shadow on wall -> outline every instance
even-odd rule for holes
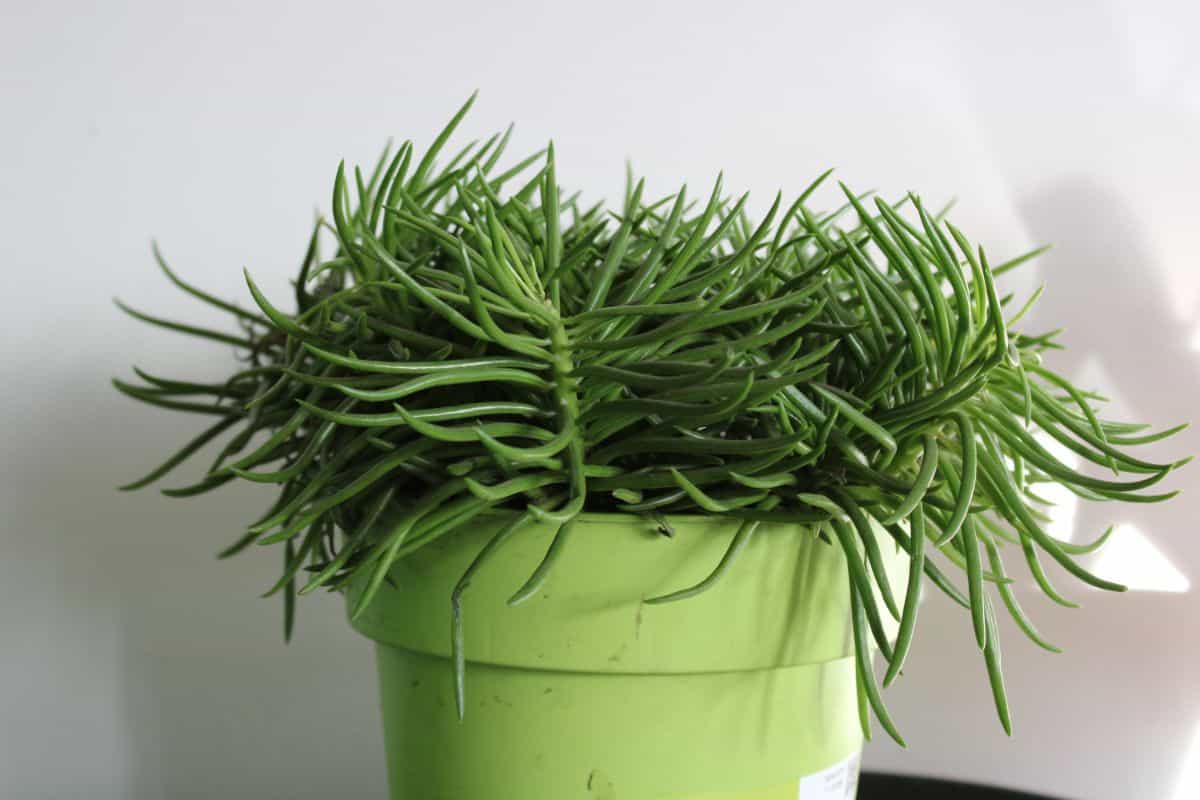
[[[1200,656],[1200,643],[1188,627],[1200,611],[1200,593],[1135,592],[1119,595],[1088,589],[1050,564],[1051,579],[1084,609],[1058,608],[1039,592],[1018,558],[1013,573],[1019,598],[1045,636],[1065,651],[1051,656],[1027,641],[1004,619],[1001,638],[1016,735],[1007,739],[995,721],[978,648],[963,635],[969,627],[962,610],[933,592],[924,606],[908,668],[889,699],[890,711],[903,727],[911,748],[905,752],[878,737],[867,746],[865,764],[869,769],[962,777],[1057,796],[1194,800],[1195,775],[1200,774],[1200,747],[1190,744],[1200,727],[1200,688],[1193,665]],[[1150,422],[1157,428],[1196,418],[1196,401],[1200,396],[1200,354],[1187,349],[1187,322],[1175,318],[1170,288],[1150,249],[1138,219],[1118,195],[1092,180],[1070,179],[1046,183],[1041,190],[1021,198],[1016,207],[1034,241],[1054,243],[1055,248],[1028,267],[1032,274],[1001,279],[1010,287],[1046,281],[1047,290],[1021,329],[1033,333],[1064,326],[1064,350],[1047,353],[1047,366],[1113,397],[1112,418]],[[1200,541],[1194,535],[1198,464],[1169,477],[1162,486],[1186,491],[1176,502],[1164,505],[1079,503],[1075,517],[1075,540],[1096,536],[1113,521],[1133,526],[1168,560],[1196,582],[1200,577]],[[1144,448],[1147,460],[1165,460],[1200,451],[1200,437],[1193,428],[1166,444]],[[929,724],[931,699],[936,699],[938,724]]]
[[[265,548],[222,563],[213,556],[264,505],[265,495],[253,487],[235,487],[201,498],[174,501],[149,488],[133,495],[116,492],[114,485],[137,476],[193,435],[204,422],[141,406],[116,395],[93,366],[50,388],[42,398],[63,398],[25,409],[6,456],[20,466],[5,513],[5,590],[20,602],[3,611],[31,633],[14,665],[0,660],[0,677],[14,692],[4,714],[22,738],[2,742],[0,795],[6,785],[18,796],[113,798],[218,797],[222,798],[380,796],[385,785],[372,648],[346,625],[338,597],[318,597],[300,605],[296,642],[283,645],[280,602],[257,599],[278,573],[280,553]],[[198,476],[195,468],[170,476],[162,486],[184,485]]]
[[[1066,351],[1050,351],[1047,364],[1087,389],[1094,389],[1114,400],[1110,417],[1149,423],[1156,429],[1195,419],[1200,392],[1200,353],[1190,348],[1191,324],[1177,317],[1164,271],[1145,244],[1137,215],[1113,189],[1089,178],[1063,179],[1019,200],[1018,208],[1036,242],[1052,242],[1055,247],[1038,261],[1047,287],[1022,329],[1037,333],[1061,327]],[[1189,533],[1193,516],[1187,499],[1171,504],[1114,505],[1088,502],[1080,503],[1075,521],[1076,541],[1096,536],[1111,522],[1129,524],[1146,533],[1167,558],[1193,580],[1199,579],[1194,566],[1200,562],[1200,543]],[[1200,438],[1193,427],[1168,443],[1148,446],[1142,454],[1148,460],[1165,460],[1200,451]],[[1172,489],[1197,485],[1195,466],[1169,477],[1163,486]]]
[[[1195,421],[1200,390],[1200,354],[1190,346],[1193,321],[1179,318],[1165,271],[1148,248],[1136,214],[1112,188],[1090,179],[1069,177],[1022,199],[1018,208],[1037,241],[1052,241],[1056,246],[1041,262],[1047,288],[1027,327],[1037,332],[1063,326],[1065,350],[1048,354],[1049,365],[1080,384],[1113,398],[1113,418],[1148,422],[1155,428]],[[1179,641],[1172,656],[1162,651],[1179,619],[1193,619],[1197,602],[1194,587],[1200,579],[1200,542],[1194,535],[1197,467],[1193,465],[1167,479],[1163,489],[1183,489],[1186,493],[1173,504],[1113,504],[1080,502],[1075,513],[1073,538],[1078,541],[1093,537],[1113,522],[1134,529],[1129,541],[1122,541],[1120,528],[1108,549],[1121,548],[1106,561],[1103,550],[1091,566],[1115,579],[1165,587],[1175,569],[1192,582],[1191,594],[1113,598],[1080,598],[1094,610],[1110,606],[1112,628],[1100,636],[1117,633],[1135,653],[1130,663],[1108,662],[1112,674],[1135,674],[1158,685],[1153,694],[1159,695],[1161,742],[1173,742],[1175,752],[1135,745],[1145,759],[1159,760],[1168,790],[1161,797],[1178,800],[1195,796],[1182,785],[1200,768],[1200,753],[1183,732],[1199,724],[1195,680],[1178,669],[1192,645]],[[1193,427],[1169,443],[1149,446],[1143,455],[1151,461],[1200,453],[1200,429]],[[1125,702],[1133,705],[1130,719],[1151,717],[1142,690],[1113,683],[1099,700],[1115,712]],[[1161,659],[1146,661],[1144,652],[1161,652]]]

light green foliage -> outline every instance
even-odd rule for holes
[[[142,386],[116,381],[117,389],[153,405],[211,415],[216,422],[131,489],[155,481],[216,437],[231,434],[204,479],[170,494],[195,495],[236,479],[278,484],[278,500],[224,554],[258,543],[286,543],[285,573],[274,589],[285,594],[289,635],[295,594],[363,579],[362,611],[398,559],[494,508],[523,511],[500,537],[518,536],[524,520],[549,520],[561,528],[545,559],[511,601],[520,603],[550,579],[575,517],[586,510],[653,516],[699,513],[732,517],[744,523],[711,579],[653,602],[693,597],[732,570],[759,520],[794,520],[847,553],[862,696],[891,731],[868,657],[871,640],[890,660],[887,683],[897,676],[911,639],[923,577],[968,608],[1005,727],[1009,727],[991,596],[997,593],[1022,630],[1046,647],[1010,592],[1001,554],[1013,551],[1049,596],[1066,604],[1042,570],[1046,556],[1093,587],[1121,590],[1076,563],[1082,549],[1048,535],[1038,483],[1061,483],[1086,500],[1156,501],[1171,495],[1146,493],[1179,464],[1144,462],[1126,450],[1171,434],[1098,418],[1096,396],[1079,391],[1042,364],[1042,352],[1058,347],[1053,334],[1030,336],[1011,328],[992,278],[1027,258],[990,268],[984,253],[912,195],[895,205],[846,193],[847,205],[827,215],[805,204],[827,173],[786,206],[780,197],[757,224],[718,184],[697,203],[682,190],[655,200],[631,177],[621,208],[585,207],[558,188],[552,147],[505,170],[499,167],[508,133],[468,147],[437,166],[468,102],[419,162],[408,142],[367,175],[338,168],[330,222],[317,225],[288,303],[265,297],[247,275],[254,311],[209,296],[162,268],[180,288],[234,316],[234,333],[209,331],[131,312],[147,322],[234,346],[245,366],[215,386],[140,374]],[[872,519],[910,555],[918,572],[900,601],[883,573]],[[1118,478],[1071,469],[1043,445],[1046,435]],[[937,565],[942,558],[965,571],[965,592]],[[902,622],[894,649],[881,622],[888,613]],[[329,259],[319,253],[322,228],[338,243]],[[454,597],[456,626],[469,574]]]

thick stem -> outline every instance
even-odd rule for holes
[[[569,504],[572,508],[581,508],[586,496],[586,482],[584,472],[584,444],[582,434],[578,427],[579,410],[577,380],[574,376],[574,365],[569,337],[561,321],[557,321],[551,328],[550,334],[555,410],[559,420],[560,432],[565,433],[571,438],[568,450],[572,500]]]

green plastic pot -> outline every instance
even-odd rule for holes
[[[706,593],[678,602],[648,605],[642,600],[691,585],[706,577],[725,552],[738,524],[713,517],[671,517],[674,537],[664,536],[653,522],[631,515],[589,514],[581,516],[543,592],[515,608],[505,603],[541,559],[555,532],[551,525],[529,525],[505,544],[477,575],[463,600],[467,655],[465,720],[456,717],[451,659],[451,592],[463,571],[494,532],[511,517],[496,513],[420,549],[396,564],[386,585],[352,625],[376,643],[391,797],[399,800],[817,800],[852,797],[861,745],[849,618],[848,578],[843,553],[800,524],[763,524],[723,580]],[[907,559],[889,541],[884,549],[893,586],[902,589]],[[347,591],[352,608],[360,586]]]

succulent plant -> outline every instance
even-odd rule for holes
[[[126,310],[143,321],[234,347],[242,364],[224,383],[208,384],[138,373],[142,385],[114,382],[122,392],[152,405],[211,416],[216,421],[130,489],[149,485],[222,434],[230,437],[201,481],[165,493],[189,497],[237,480],[278,485],[277,500],[223,554],[233,554],[254,543],[283,545],[284,572],[271,591],[285,596],[285,631],[290,637],[296,594],[364,581],[354,614],[370,603],[395,561],[493,510],[509,511],[513,519],[479,555],[454,601],[476,567],[531,519],[559,525],[552,546],[510,602],[527,600],[549,577],[580,513],[601,511],[655,516],[668,533],[671,514],[705,514],[736,519],[739,530],[710,580],[649,602],[684,599],[708,588],[729,570],[761,521],[786,521],[844,551],[849,570],[860,693],[894,737],[870,664],[872,641],[888,663],[884,685],[897,678],[910,645],[925,580],[968,610],[1004,727],[1010,726],[1001,673],[994,595],[1030,639],[1051,650],[1016,602],[1003,555],[1012,551],[1050,599],[1069,606],[1042,569],[1046,557],[1085,583],[1110,591],[1123,588],[1088,571],[1076,559],[1103,543],[1073,544],[1048,534],[1040,484],[1060,484],[1086,500],[1159,501],[1173,494],[1146,492],[1181,463],[1151,463],[1128,452],[1173,433],[1098,418],[1099,396],[1076,388],[1042,362],[1058,333],[1022,334],[1017,325],[1029,307],[1000,296],[992,279],[1029,261],[1038,251],[995,265],[955,227],[910,194],[894,205],[844,190],[845,204],[826,214],[807,206],[828,171],[788,202],[778,195],[761,221],[750,218],[746,197],[727,197],[721,180],[695,201],[684,189],[656,199],[632,176],[616,211],[561,194],[552,147],[501,169],[509,132],[469,145],[438,166],[444,147],[472,103],[467,101],[420,159],[408,141],[366,173],[338,168],[330,221],[319,220],[297,275],[290,311],[247,279],[253,308],[218,299],[187,283],[155,252],[163,272],[181,289],[234,318],[232,332],[208,330]],[[889,587],[874,530],[885,531],[912,560],[907,587]],[[1048,439],[1119,475],[1105,478],[1063,464]],[[965,573],[965,590],[944,571],[947,562]],[[884,615],[900,620],[894,642],[885,633]],[[331,258],[321,256],[322,237],[337,242]]]

